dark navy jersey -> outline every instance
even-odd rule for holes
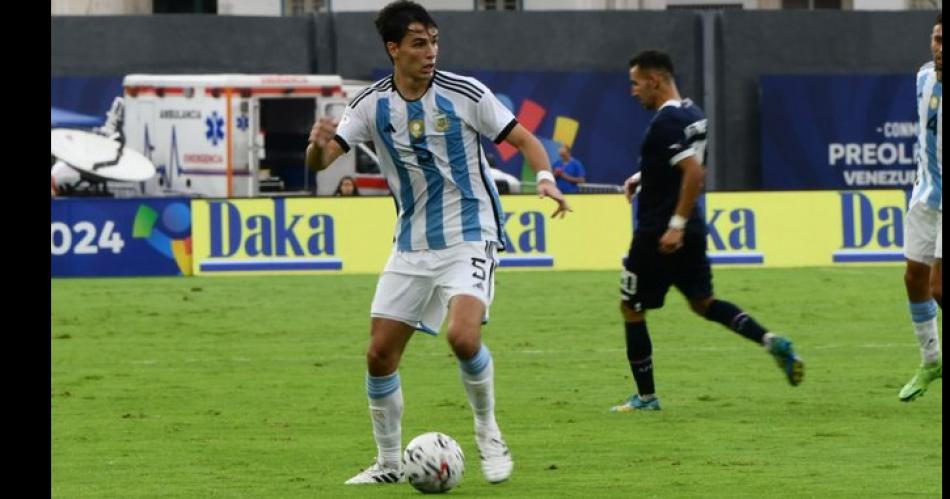
[[[700,164],[705,165],[705,152],[707,120],[702,110],[688,99],[681,101],[669,101],[661,107],[648,126],[641,148],[640,160],[641,190],[638,196],[637,221],[637,232],[664,233],[667,229],[668,223],[675,210],[681,188],[682,172],[675,164],[690,156],[695,156]],[[688,218],[686,231],[692,233],[705,232],[705,225],[697,203]]]

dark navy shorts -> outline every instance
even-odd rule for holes
[[[621,279],[621,288],[622,298],[632,310],[654,309],[663,307],[665,297],[671,285],[675,286],[688,300],[712,297],[713,292],[710,262],[706,253],[706,236],[702,233],[685,233],[683,246],[678,250],[670,254],[664,254],[659,251],[659,239],[663,234],[637,233],[631,242]]]

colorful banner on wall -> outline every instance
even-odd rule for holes
[[[347,273],[379,273],[391,252],[395,213],[391,198],[276,198],[247,200],[194,200],[195,273],[337,271]],[[713,265],[742,265],[776,267],[815,266],[839,264],[902,262],[903,218],[906,196],[903,191],[879,191],[712,193],[702,198],[708,230],[708,252]],[[531,196],[504,196],[506,250],[500,254],[502,268],[565,270],[619,270],[632,236],[631,208],[621,195],[577,195],[568,197],[575,210],[562,219],[551,219],[553,202]]]
[[[391,253],[395,214],[393,199],[382,197],[316,198],[204,199],[187,199],[59,200],[52,201],[51,252],[52,276],[170,275],[248,273],[380,273]],[[783,267],[902,262],[905,192],[900,190],[838,191],[709,193],[702,199],[708,232],[708,253],[714,265]],[[554,203],[534,196],[502,196],[506,250],[499,255],[502,269],[572,270],[620,270],[633,232],[632,209],[621,195],[573,195],[568,198],[574,210],[562,219],[550,219]]]
[[[767,75],[760,78],[761,151],[763,188],[772,189],[911,189],[915,176],[915,138],[917,131],[915,111],[915,81],[912,72],[902,75]]]
[[[902,262],[903,218],[906,196],[904,191],[881,191],[712,193],[705,196],[705,215],[708,231],[708,253],[713,264],[742,264],[774,267],[819,266],[836,264]]]
[[[51,276],[128,276],[191,275],[191,227],[192,217],[188,198],[143,198],[129,199],[73,198],[51,200]]]
[[[207,200],[193,200],[195,274],[215,274],[237,272],[285,273],[339,271],[346,273],[379,273],[391,254],[395,214],[392,198],[358,198],[294,198]],[[506,196],[502,198],[505,220],[506,251],[501,253],[500,267],[532,268],[566,270],[597,268],[618,268],[631,235],[630,208],[622,196],[583,195],[570,198],[576,210],[563,219],[551,220],[555,205],[550,199],[541,200],[533,196]],[[586,251],[587,245],[594,245],[598,251]]]

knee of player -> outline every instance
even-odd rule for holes
[[[698,315],[704,318],[708,309],[713,300],[712,296],[707,298],[693,299],[689,300],[689,305],[691,310]]]
[[[371,366],[375,366],[380,368],[395,367],[395,364],[398,364],[399,356],[397,352],[390,351],[375,345],[370,345],[366,353],[367,363]]]
[[[453,350],[459,358],[468,358],[477,353],[481,345],[480,335],[478,330],[469,330],[472,328],[454,327],[450,327],[446,336],[448,342]]]
[[[625,322],[641,322],[645,320],[645,312],[641,310],[637,310],[632,307],[629,302],[625,300],[621,300],[620,305],[620,311],[623,317]]]

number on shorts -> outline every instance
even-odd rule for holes
[[[486,279],[486,271],[484,267],[487,260],[482,258],[472,257],[472,264],[475,269],[472,276],[477,279],[483,281]]]
[[[621,271],[621,278],[620,287],[622,295],[626,298],[632,297],[637,291],[637,275],[625,269]]]

